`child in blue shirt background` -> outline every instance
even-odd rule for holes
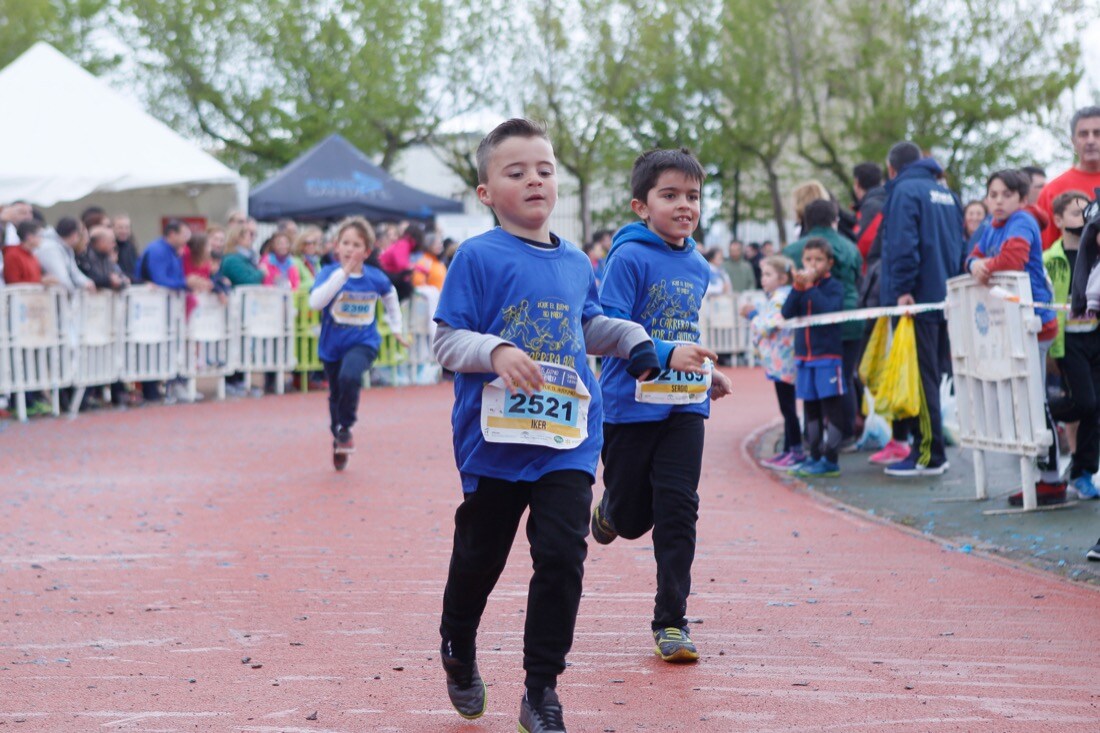
[[[361,216],[343,220],[338,229],[335,252],[338,262],[324,267],[318,274],[309,295],[309,308],[322,311],[318,355],[323,364],[329,388],[330,429],[333,435],[333,460],[336,470],[343,470],[355,448],[351,431],[357,419],[359,396],[363,375],[377,357],[382,341],[376,325],[377,303],[383,301],[387,322],[398,341],[404,344],[400,306],[391,281],[381,270],[363,263],[370,255],[375,239],[374,228]]]
[[[434,345],[439,364],[456,373],[452,418],[454,449],[465,497],[455,513],[454,543],[443,601],[441,654],[450,700],[459,714],[471,720],[484,714],[487,694],[476,662],[476,635],[488,597],[503,570],[524,510],[530,510],[526,526],[534,568],[529,588],[524,637],[525,693],[520,703],[519,730],[525,733],[564,733],[565,727],[556,684],[572,642],[581,593],[591,489],[602,442],[602,398],[585,354],[610,354],[628,360],[628,372],[635,378],[655,377],[659,369],[654,345],[641,326],[604,317],[598,301],[592,263],[578,248],[550,233],[548,220],[557,199],[556,158],[544,129],[528,120],[514,119],[502,123],[480,142],[477,152],[479,200],[495,212],[501,227],[463,242],[452,261],[435,316],[438,326]]]
[[[695,547],[705,417],[709,417],[709,400],[730,393],[727,377],[712,369],[717,354],[699,345],[699,309],[711,279],[711,267],[690,238],[699,222],[703,168],[690,152],[683,150],[650,150],[635,161],[632,173],[632,210],[643,220],[623,227],[614,237],[600,289],[601,305],[609,316],[627,318],[643,326],[654,338],[662,372],[657,381],[642,387],[629,377],[628,363],[619,358],[606,358],[600,381],[604,394],[604,493],[592,516],[591,531],[596,542],[607,545],[618,536],[634,540],[652,529],[657,573],[657,591],[651,627],[656,654],[668,662],[695,662],[699,655],[689,635],[686,613]]]
[[[796,475],[806,477],[839,477],[838,451],[842,436],[844,383],[842,361],[842,328],[840,323],[799,328],[795,334],[796,396],[803,401],[808,460],[791,470]],[[803,269],[794,272],[793,288],[782,308],[784,318],[827,314],[843,310],[844,287],[830,273],[834,259],[831,245],[823,238],[813,237],[804,244],[802,255]]]

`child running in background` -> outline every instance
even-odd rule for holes
[[[790,470],[795,475],[806,478],[839,477],[838,451],[842,436],[843,404],[842,332],[840,323],[798,328],[794,338],[796,364],[796,396],[803,400],[809,456],[804,462]],[[814,237],[805,243],[802,255],[803,269],[794,272],[793,287],[781,309],[784,318],[821,315],[843,310],[844,287],[829,274],[834,261],[831,245],[824,238]]]
[[[612,355],[628,360],[626,371],[634,378],[654,378],[660,370],[653,342],[641,326],[602,315],[590,261],[578,248],[551,233],[548,221],[557,199],[556,158],[544,129],[527,119],[509,119],[482,139],[476,152],[479,200],[495,212],[501,227],[465,241],[454,257],[435,316],[438,328],[434,346],[440,365],[456,372],[452,418],[454,448],[464,496],[455,513],[455,531],[441,619],[441,658],[451,704],[467,720],[482,716],[486,707],[486,688],[477,667],[476,638],[487,601],[505,566],[523,515],[534,569],[528,588],[523,647],[526,692],[521,700],[518,729],[523,733],[565,733],[565,724],[556,686],[571,647],[580,600],[592,490],[602,439],[602,395],[585,353]]]
[[[382,300],[388,325],[399,342],[408,345],[400,334],[403,328],[400,308],[392,283],[381,270],[364,264],[376,240],[371,225],[360,216],[343,220],[338,229],[335,252],[338,262],[324,267],[318,274],[309,298],[310,309],[322,311],[318,355],[324,366],[329,388],[330,429],[333,436],[333,462],[336,470],[343,470],[354,447],[351,429],[356,422],[362,376],[377,356],[382,341],[376,325],[377,301]]]
[[[1037,207],[1027,205],[1031,177],[1021,171],[1007,169],[993,173],[987,180],[987,201],[992,219],[990,225],[983,229],[977,242],[966,261],[965,268],[979,282],[987,285],[993,275],[999,272],[1024,272],[1029,276],[1032,303],[1049,303],[1054,299],[1042,260],[1041,231],[1047,227],[1049,217]],[[1036,487],[1037,503],[1042,506],[1066,501],[1066,484],[1057,467],[1058,446],[1057,433],[1049,409],[1044,399],[1047,425],[1055,436],[1047,455],[1039,459],[1040,479]],[[1035,308],[1035,314],[1041,319],[1042,327],[1037,336],[1043,393],[1046,397],[1046,358],[1058,333],[1058,321],[1054,310]],[[1022,506],[1023,491],[1008,496],[1009,505]]]
[[[793,264],[789,258],[778,254],[764,259],[761,264],[761,285],[767,297],[759,310],[750,302],[742,306],[741,316],[749,320],[754,345],[759,353],[767,378],[774,383],[780,410],[784,420],[784,440],[782,452],[762,462],[763,466],[776,470],[789,470],[805,461],[795,388],[796,372],[794,353],[794,330],[782,328],[782,308],[791,291]]]

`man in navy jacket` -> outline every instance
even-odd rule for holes
[[[960,272],[963,244],[963,213],[958,197],[938,181],[943,171],[933,159],[923,157],[920,148],[912,142],[899,142],[892,147],[888,156],[887,200],[883,209],[882,236],[881,305],[942,302],[946,296],[946,281]],[[923,395],[921,415],[911,423],[913,444],[909,457],[885,468],[886,475],[899,476],[941,475],[947,470],[939,397],[939,387],[942,375],[941,357],[947,350],[945,323],[941,311],[915,315],[915,329]]]

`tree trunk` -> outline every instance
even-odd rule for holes
[[[767,184],[772,204],[773,215],[778,231],[778,249],[782,250],[787,244],[787,234],[785,226],[785,216],[781,192],[779,186],[779,178],[774,166],[774,160],[763,160],[767,176]]]

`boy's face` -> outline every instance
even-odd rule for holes
[[[545,237],[545,227],[557,200],[556,160],[550,141],[540,137],[510,137],[501,142],[492,152],[489,159],[486,181],[478,186],[477,193],[480,201],[493,209],[504,229],[530,238]]]
[[[831,271],[832,259],[827,256],[824,251],[816,248],[808,248],[803,250],[802,259],[803,268],[807,271],[812,273],[819,278]]]
[[[22,240],[21,244],[27,249],[32,251],[38,248],[41,241],[41,236],[40,232],[34,232],[36,233],[29,234]]]
[[[355,263],[361,263],[370,254],[367,243],[360,232],[350,227],[341,234],[336,246],[337,257],[341,265],[346,265],[350,262]]]
[[[1068,228],[1078,228],[1084,226],[1084,220],[1083,211],[1088,202],[1083,199],[1074,199],[1067,204],[1062,214],[1054,214],[1053,218],[1055,226],[1060,230],[1064,231]]]
[[[700,218],[700,208],[701,182],[679,171],[670,169],[661,173],[655,184],[648,192],[645,203],[635,199],[630,203],[633,211],[645,221],[650,230],[667,242],[679,245],[694,232]]]
[[[989,185],[987,192],[987,205],[994,219],[1002,221],[1021,208],[1022,202],[1019,193],[1010,191],[1001,179],[994,179]]]

